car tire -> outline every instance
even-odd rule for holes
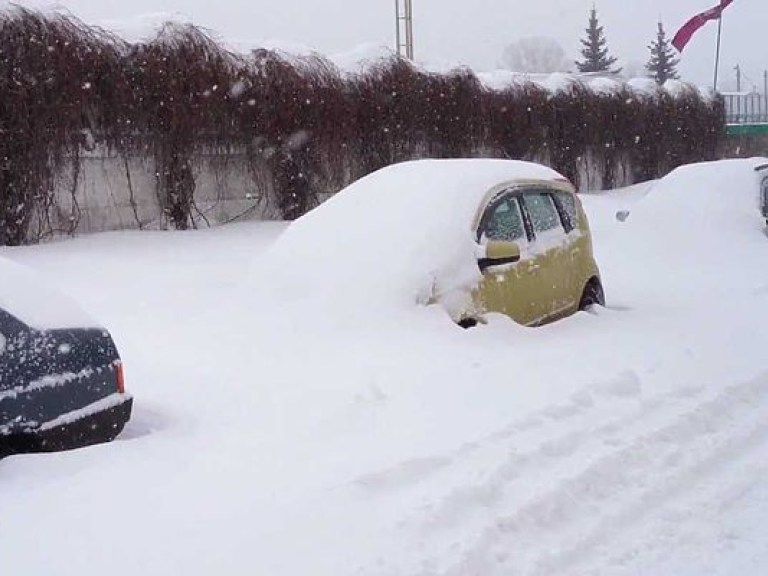
[[[590,307],[595,305],[604,306],[605,304],[605,299],[603,287],[598,279],[592,278],[585,287],[579,304],[579,311],[585,311]]]

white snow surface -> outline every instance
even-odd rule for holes
[[[90,308],[112,332],[124,359],[128,387],[135,400],[135,416],[117,442],[66,453],[17,456],[0,461],[0,553],[5,571],[33,576],[98,574],[143,575],[517,575],[726,576],[763,573],[768,561],[768,373],[764,342],[768,341],[768,243],[757,203],[755,159],[686,167],[657,182],[618,191],[584,194],[609,307],[532,330],[495,315],[487,326],[463,332],[438,309],[411,300],[412,277],[387,279],[393,293],[371,292],[364,322],[336,322],[330,317],[351,302],[356,311],[373,280],[330,261],[329,250],[348,256],[361,248],[352,232],[328,229],[324,223],[376,204],[374,192],[345,197],[288,228],[276,223],[245,223],[205,231],[110,233],[46,245],[2,250],[2,256],[41,269]],[[429,242],[405,254],[399,239],[371,234],[364,240],[372,256],[419,264]],[[304,240],[316,243],[319,264],[312,264]],[[631,211],[625,223],[615,220],[616,210]],[[292,285],[306,266],[304,287]],[[321,262],[334,273],[319,276]]]

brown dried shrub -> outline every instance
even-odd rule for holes
[[[0,13],[0,132],[3,136],[0,140],[0,245],[17,245],[26,242],[31,219],[36,213],[42,219],[37,228],[39,235],[45,231],[47,208],[51,204],[55,174],[69,161],[75,178],[79,171],[79,154],[82,146],[92,147],[95,139],[108,132],[105,127],[113,127],[118,120],[107,112],[120,91],[110,80],[119,75],[124,43],[99,29],[87,26],[69,15],[59,14],[47,17],[19,6]],[[77,226],[77,204],[73,201],[70,229]]]
[[[133,100],[130,113],[137,138],[135,145],[154,155],[159,200],[168,219],[178,229],[185,229],[194,224],[193,215],[195,182],[192,164],[192,154],[203,149],[226,149],[233,137],[234,129],[230,103],[231,88],[236,80],[239,63],[237,57],[225,50],[201,29],[194,26],[167,23],[152,42],[133,44],[126,59],[127,77],[133,89]]]
[[[293,219],[301,215],[318,202],[312,179],[322,179],[321,173],[326,171],[325,178],[341,184],[346,166],[344,161],[349,143],[355,134],[346,87],[338,71],[328,61],[316,56],[292,59],[275,51],[259,50],[254,52],[241,70],[240,87],[237,100],[234,104],[234,117],[239,141],[245,148],[252,162],[265,162],[271,168],[278,208],[285,219]]]
[[[19,7],[0,13],[0,166],[0,245],[26,242],[34,214],[42,218],[35,230],[51,232],[54,177],[68,166],[73,179],[69,232],[77,227],[78,210],[75,194],[82,150],[101,144],[125,154],[137,154],[155,158],[158,196],[169,222],[178,229],[195,225],[195,155],[206,150],[222,154],[244,149],[257,174],[268,174],[277,207],[284,218],[297,218],[317,203],[319,195],[335,191],[356,178],[394,162],[423,157],[497,156],[545,161],[576,181],[586,162],[602,173],[603,185],[612,185],[619,166],[631,166],[633,180],[656,178],[680,164],[714,158],[724,134],[723,99],[709,100],[692,89],[674,97],[662,91],[642,96],[625,87],[610,93],[593,92],[578,81],[554,94],[526,81],[500,91],[487,89],[469,69],[440,75],[423,71],[401,58],[385,60],[355,76],[345,76],[321,57],[292,58],[273,51],[259,50],[248,56],[230,54],[205,31],[190,25],[167,24],[152,41],[130,44],[66,15],[45,16]]]

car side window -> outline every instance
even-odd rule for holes
[[[578,211],[576,205],[576,201],[572,194],[569,194],[565,192],[557,192],[556,195],[557,200],[560,206],[565,213],[568,221],[566,225],[567,232],[578,227],[579,219]]]
[[[486,240],[507,241],[512,242],[522,240],[525,236],[525,227],[520,209],[517,200],[511,197],[507,197],[491,205],[484,221],[480,236]]]
[[[564,231],[560,218],[553,200],[550,194],[545,192],[528,192],[524,194],[524,202],[531,221],[534,232],[537,234],[557,229]]]

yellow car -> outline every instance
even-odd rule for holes
[[[535,326],[556,320],[593,305],[604,305],[604,293],[598,268],[593,256],[591,236],[586,215],[572,185],[564,180],[521,180],[500,184],[487,193],[476,215],[474,227],[477,242],[485,252],[477,261],[484,276],[472,294],[473,307],[464,311],[458,321],[463,326],[472,327],[488,312],[503,313],[523,325]]]
[[[467,327],[486,322],[489,313],[504,313],[523,325],[540,325],[604,301],[599,271],[593,257],[590,231],[585,214],[573,186],[556,171],[536,163],[497,159],[445,159],[409,161],[385,167],[355,182],[289,226],[262,261],[263,277],[269,278],[272,290],[346,322],[392,322],[401,326],[419,305],[433,305],[444,310],[453,321]]]

